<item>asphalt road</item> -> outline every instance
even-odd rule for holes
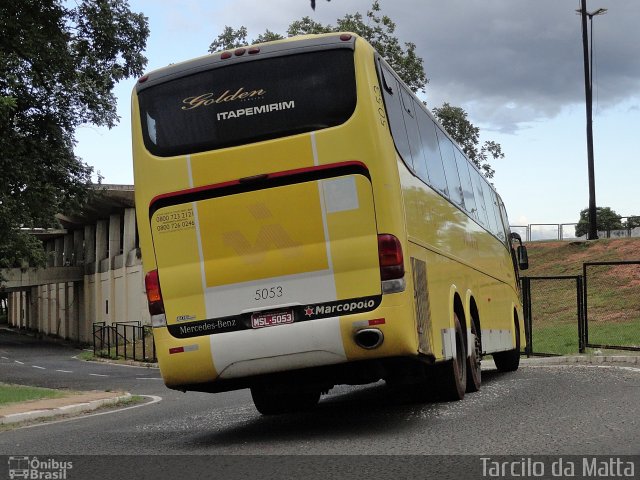
[[[640,455],[640,368],[595,366],[522,366],[518,372],[503,374],[490,369],[483,372],[483,384],[479,393],[468,394],[462,402],[417,404],[381,383],[358,387],[338,387],[322,398],[317,409],[311,412],[263,418],[254,408],[248,390],[218,394],[180,393],[165,388],[156,369],[85,362],[72,358],[80,352],[64,346],[41,343],[30,337],[0,330],[0,381],[59,388],[86,389],[123,389],[135,394],[160,396],[163,400],[149,405],[0,433],[0,455],[143,454],[179,454],[202,455],[239,454],[335,454],[374,455],[378,454],[565,455]]]

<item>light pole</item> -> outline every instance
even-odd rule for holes
[[[577,12],[581,14],[584,65],[587,131],[588,176],[589,186],[589,229],[587,239],[593,240],[598,238],[597,231],[597,221],[595,191],[594,164],[593,137],[592,118],[592,89],[593,29],[592,25],[593,17],[599,15],[606,13],[608,9],[600,8],[593,12],[588,12],[586,6],[586,0],[581,0],[581,9]],[[589,33],[587,30],[587,17],[589,18],[591,30],[591,45],[589,45]]]

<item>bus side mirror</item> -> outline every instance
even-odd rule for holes
[[[528,255],[526,247],[522,245],[521,245],[517,247],[517,256],[520,270],[524,270],[528,269]]]

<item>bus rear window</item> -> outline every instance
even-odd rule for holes
[[[205,71],[147,88],[138,93],[145,147],[153,154],[159,156],[171,156],[199,152],[275,138],[331,127],[344,123],[353,113],[356,103],[356,90],[353,51],[349,49],[334,49],[244,62]]]

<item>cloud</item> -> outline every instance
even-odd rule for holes
[[[402,7],[385,1],[382,10],[397,22],[399,35],[405,40],[416,43],[430,81],[427,91],[427,102],[434,107],[445,101],[468,108],[473,119],[501,131],[515,131],[525,123],[556,116],[567,106],[584,102],[584,75],[580,16],[575,11],[580,2],[559,2],[555,0],[449,0],[445,2],[435,0],[400,2]],[[640,91],[640,57],[637,53],[640,37],[636,22],[640,15],[640,2],[633,0],[600,0],[597,7],[609,8],[606,15],[594,18],[595,85],[600,109],[614,106]],[[411,15],[406,7],[411,2],[420,15]]]
[[[527,123],[555,117],[566,107],[584,102],[584,76],[580,17],[575,10],[580,6],[579,1],[530,0],[381,0],[381,14],[389,16],[397,25],[396,33],[402,42],[415,42],[430,82],[426,91],[426,102],[432,107],[441,105],[444,101],[465,107],[473,121],[488,129],[511,133],[525,127]],[[616,105],[640,91],[640,55],[636,54],[640,41],[640,31],[636,24],[640,14],[640,3],[636,0],[600,0],[589,9],[609,8],[606,15],[594,18],[595,76],[599,109],[605,109]],[[283,33],[292,21],[307,15],[319,22],[335,24],[336,18],[359,11],[364,15],[372,2],[368,0],[317,2],[316,10],[312,11],[307,0],[274,0],[270,2],[255,2],[251,0],[239,0],[220,4],[211,20],[212,39],[217,35],[215,27],[246,25],[251,39],[268,29]]]

